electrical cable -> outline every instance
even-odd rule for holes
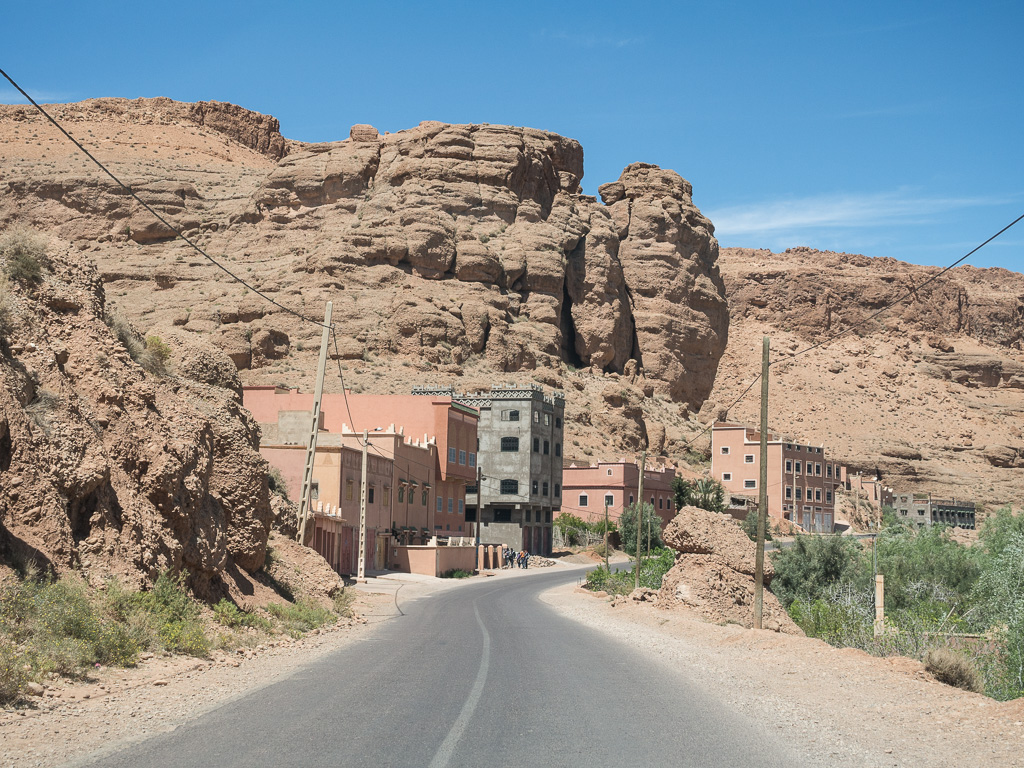
[[[216,267],[236,281],[271,304],[292,315],[322,328],[327,327],[324,323],[309,317],[278,302],[232,271],[210,255],[157,212],[147,203],[139,197],[131,187],[123,182],[93,155],[40,105],[4,70],[0,68],[0,74],[30,102],[42,115],[118,185],[124,189],[130,196],[166,227]]]

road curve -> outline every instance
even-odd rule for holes
[[[676,673],[639,652],[562,617],[537,598],[543,590],[578,579],[581,571],[554,570],[481,580],[402,605],[403,614],[383,624],[366,639],[313,662],[286,679],[235,700],[175,729],[92,764],[117,768],[284,767],[399,766],[441,768],[600,766],[791,766],[799,763],[774,737],[752,720],[728,709],[710,692],[693,683],[685,669]]]

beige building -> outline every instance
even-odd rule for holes
[[[842,467],[829,459],[823,446],[813,446],[777,437],[769,432],[768,437],[767,495],[769,516],[790,521],[809,532],[834,532],[835,491],[842,486]],[[744,425],[721,422],[712,427],[712,476],[720,481],[728,494],[758,499],[760,492],[760,432]]]

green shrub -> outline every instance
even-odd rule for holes
[[[293,637],[297,637],[304,633],[335,621],[336,617],[333,613],[309,601],[301,600],[300,601],[283,605],[275,604],[270,604],[266,606],[267,611],[281,623],[283,629]]]
[[[28,678],[24,668],[26,659],[18,653],[14,645],[0,638],[0,706],[5,706],[15,703],[20,697]]]
[[[230,628],[249,627],[269,632],[272,628],[272,622],[266,618],[252,612],[241,610],[232,602],[223,597],[213,608],[214,617],[221,624]]]
[[[185,585],[187,574],[183,572],[175,576],[164,570],[148,592],[137,593],[133,598],[141,608],[150,615],[160,643],[166,650],[201,657],[208,656],[209,644],[200,617],[200,606],[190,595]]]
[[[742,529],[747,535],[750,540],[756,542],[757,538],[758,512],[756,509],[751,509],[740,525]],[[772,540],[771,526],[771,522],[770,518],[766,518],[765,525],[765,541]]]
[[[641,546],[644,551],[660,547],[662,543],[661,538],[661,518],[656,514],[652,505],[647,503],[641,504],[634,503],[628,506],[623,512],[619,520],[619,529],[623,551],[635,557],[637,549],[637,519],[639,514],[641,527]]]
[[[582,543],[584,537],[583,534],[591,529],[589,525],[579,517],[568,513],[563,512],[556,517],[553,524],[559,527],[567,545],[572,546],[577,546]]]
[[[450,578],[459,579],[471,577],[473,574],[465,570],[456,568],[457,569],[451,569],[440,574],[440,578]]]
[[[354,594],[345,589],[341,589],[333,595],[334,611],[338,616],[345,618],[351,618],[355,616],[352,606],[354,599]]]
[[[982,678],[979,672],[971,662],[962,656],[947,649],[938,648],[927,651],[924,657],[924,663],[927,671],[931,673],[937,680],[946,684],[972,692],[981,693],[984,689]]]
[[[773,552],[771,556],[775,574],[770,588],[786,608],[799,597],[804,603],[812,603],[832,587],[854,579],[861,547],[854,541],[836,536],[797,535],[793,547]]]
[[[6,231],[0,238],[0,257],[3,261],[3,272],[12,280],[25,284],[40,283],[47,260],[45,240],[39,235],[26,228],[17,227]]]
[[[267,477],[269,489],[272,493],[276,493],[287,501],[290,501],[287,489],[287,484],[280,470],[276,467],[268,465]]]

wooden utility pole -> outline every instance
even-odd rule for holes
[[[636,556],[635,579],[635,589],[639,587],[639,582],[641,558],[641,523],[644,511],[644,502],[643,498],[646,460],[646,451],[642,451],[641,456],[639,470],[638,504],[636,522]]]
[[[760,443],[759,494],[755,567],[754,616],[754,628],[762,629],[763,603],[764,562],[765,534],[768,502],[767,485],[767,435],[770,339],[766,336],[763,341],[761,388]]]
[[[358,581],[365,581],[366,517],[367,489],[368,434],[368,430],[364,430],[362,444],[361,491],[360,506],[359,548],[357,577]]]
[[[609,537],[609,515],[607,497],[605,498],[604,511],[605,515],[604,540],[605,563],[606,571],[610,572],[608,547]]]
[[[321,406],[332,315],[333,303],[329,301],[326,304],[324,321],[312,412],[312,421],[308,440],[297,525],[297,539],[301,545],[306,543],[306,528],[311,502],[310,498],[321,411]]]
[[[880,574],[875,576],[875,611],[874,636],[881,636],[884,632],[884,575]]]
[[[479,441],[478,439],[477,462],[477,493],[476,516],[476,545],[479,549],[481,543],[480,528],[482,520],[482,469],[479,462]]]

